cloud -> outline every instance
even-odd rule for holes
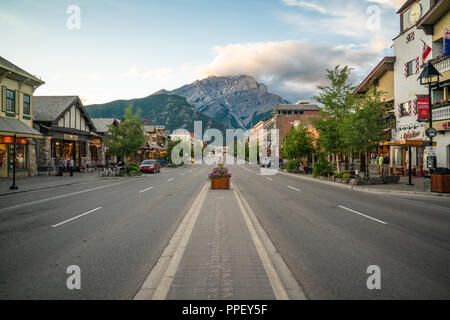
[[[309,40],[248,43],[233,44],[213,47],[212,51],[215,56],[211,63],[198,69],[200,78],[212,75],[221,76],[228,76],[246,74],[251,76],[268,85],[270,90],[285,97],[308,98],[314,95],[316,86],[325,82],[326,68],[331,69],[338,65],[347,65],[354,68],[355,74],[354,79],[358,80],[374,66],[381,58],[380,49],[390,42],[380,36],[368,43],[362,44],[339,45],[334,46]]]
[[[376,3],[377,3],[383,6],[383,7],[390,8],[398,9],[407,1],[405,0],[366,0],[367,2]]]
[[[312,3],[304,1],[290,0],[283,0],[283,3],[288,6],[295,6],[299,7],[313,10],[318,12],[322,14],[325,14],[329,12],[324,8],[319,5]]]
[[[169,68],[162,68],[154,70],[139,70],[138,68],[134,67],[127,72],[125,76],[129,78],[152,78],[160,80],[169,78],[171,76],[172,72],[173,71]]]

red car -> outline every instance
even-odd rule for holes
[[[159,173],[160,171],[160,162],[156,160],[145,160],[141,163],[140,168],[140,172],[147,173]]]

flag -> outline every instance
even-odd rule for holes
[[[443,48],[443,55],[446,56],[450,56],[450,30],[447,28],[446,27],[444,31]]]
[[[422,39],[423,44],[424,44],[423,48],[422,57],[422,64],[425,64],[425,61],[429,54],[430,54],[431,50],[431,49]]]

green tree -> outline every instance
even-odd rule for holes
[[[164,156],[164,159],[168,161],[166,162],[170,164],[172,163],[171,156],[173,150],[176,145],[177,145],[182,142],[181,141],[180,139],[174,140],[170,139],[170,137],[169,136],[168,143],[167,152]],[[181,152],[180,151],[180,156],[182,156]]]
[[[119,157],[123,157],[126,163],[128,162],[128,157],[132,155],[141,148],[145,140],[143,127],[140,121],[140,109],[133,114],[133,106],[129,105],[125,112],[124,118],[118,126],[114,125],[110,125],[108,131],[110,135],[105,139],[105,143],[111,153]]]
[[[355,97],[353,93],[355,87],[350,82],[351,69],[346,66],[341,68],[338,64],[333,70],[327,70],[327,78],[331,84],[327,86],[318,86],[319,93],[314,99],[323,105],[322,116],[320,119],[313,119],[312,121],[315,127],[319,132],[320,135],[318,141],[319,146],[325,151],[327,155],[336,155],[335,159],[338,172],[339,172],[339,154],[346,154],[349,150],[342,125],[353,106],[355,102]]]
[[[375,86],[371,85],[365,94],[358,97],[351,111],[347,116],[343,124],[343,131],[345,135],[345,142],[353,151],[367,154],[366,155],[366,178],[369,178],[368,161],[368,153],[384,139],[385,135],[385,130],[390,126],[385,120],[386,116],[384,110],[384,103],[381,97],[383,93],[378,91]]]
[[[308,157],[314,152],[314,139],[311,133],[306,126],[300,126],[299,127],[291,129],[286,136],[284,142],[282,149],[282,157],[289,159],[298,159]]]

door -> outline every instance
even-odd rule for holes
[[[7,177],[8,171],[8,161],[7,154],[8,156],[7,149],[7,145],[5,144],[0,144],[0,177]]]

